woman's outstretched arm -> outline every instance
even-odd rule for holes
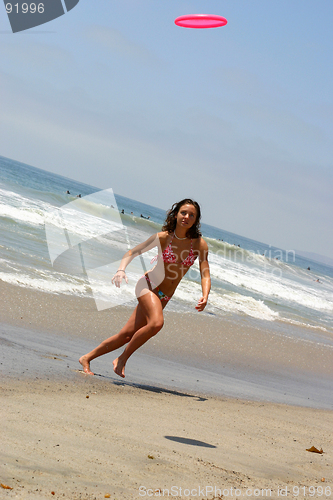
[[[141,243],[132,249],[127,251],[124,255],[119,266],[118,270],[112,279],[112,283],[119,288],[123,277],[127,283],[128,282],[127,277],[125,273],[126,268],[134,258],[156,247],[160,250],[161,245],[160,242],[160,237],[163,238],[164,233],[156,233],[147,239],[145,242]]]

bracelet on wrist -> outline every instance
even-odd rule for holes
[[[125,270],[119,269],[116,271],[119,272],[120,271],[125,273]]]

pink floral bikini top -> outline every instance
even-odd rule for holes
[[[163,252],[162,255],[163,261],[167,263],[174,263],[190,267],[191,266],[193,265],[197,257],[197,256],[194,255],[192,244],[192,238],[191,241],[191,246],[189,254],[185,260],[179,263],[176,261],[177,259],[172,249],[172,241],[175,233],[174,233],[169,244]]]

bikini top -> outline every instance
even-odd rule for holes
[[[179,263],[177,261],[177,259],[172,249],[172,241],[175,233],[174,233],[169,244],[163,252],[162,255],[163,261],[167,263],[174,263],[182,265],[187,266],[189,267],[193,265],[197,257],[197,256],[194,255],[192,243],[192,238],[191,241],[191,246],[189,254],[185,260]]]

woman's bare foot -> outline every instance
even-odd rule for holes
[[[79,361],[83,368],[83,370],[86,374],[93,375],[95,374],[90,370],[90,362],[87,360],[85,355],[79,359]]]
[[[125,378],[125,362],[122,362],[119,357],[113,361],[114,371],[116,374],[123,378]]]

